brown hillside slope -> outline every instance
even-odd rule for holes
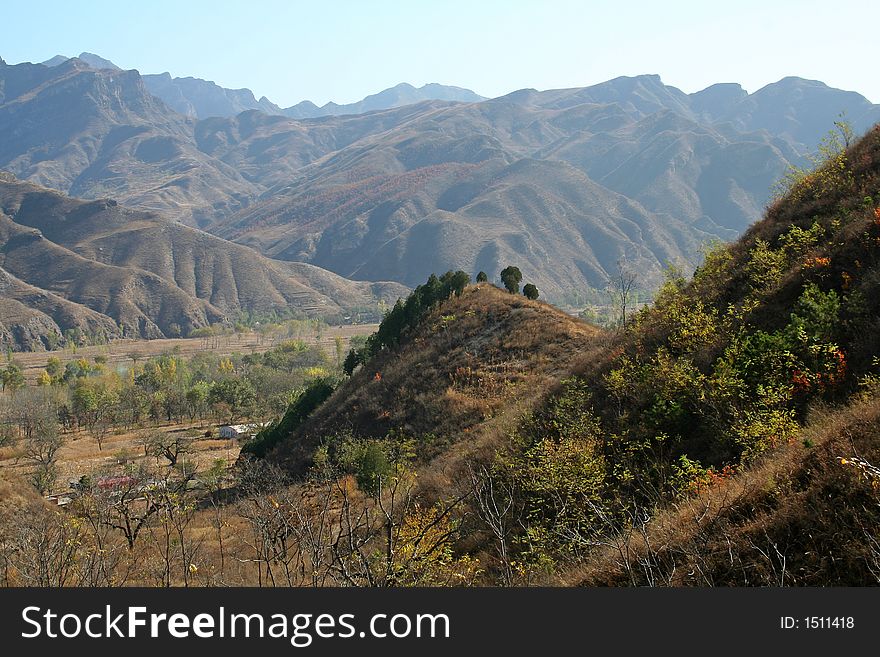
[[[17,347],[27,350],[40,350],[44,347],[43,339],[50,334],[62,335],[67,329],[77,329],[86,334],[110,334],[118,330],[111,319],[84,306],[67,300],[57,295],[27,284],[0,267],[0,348],[4,349]]]
[[[391,303],[407,291],[399,284],[352,282],[312,265],[271,261],[252,250],[169,220],[154,213],[128,210],[109,200],[85,202],[1,174],[0,179],[0,264],[8,273],[23,282],[85,307],[72,322],[57,313],[49,313],[49,319],[57,325],[7,327],[7,334],[24,336],[8,342],[33,349],[36,338],[58,328],[85,328],[87,310],[105,316],[110,330],[101,329],[108,337],[118,333],[122,324],[125,335],[152,338],[179,335],[212,322],[231,319],[246,311],[290,311],[313,316],[339,314],[350,308],[374,305],[379,298]]]
[[[16,223],[4,213],[0,213],[0,265],[9,273],[32,286],[61,297],[111,319],[111,326],[122,323],[124,335],[151,338],[163,337],[161,326],[169,327],[171,323],[176,323],[186,330],[220,320],[223,316],[221,311],[187,295],[181,290],[159,277],[142,270],[112,266],[85,258],[45,238],[40,232]],[[120,332],[116,327],[104,335],[109,338]]]
[[[498,433],[498,427],[515,421],[553,385],[568,374],[585,355],[601,347],[601,331],[546,304],[510,294],[488,284],[469,286],[460,298],[452,298],[421,321],[415,334],[406,338],[401,346],[380,354],[363,367],[305,422],[293,437],[281,444],[273,456],[298,473],[310,465],[312,452],[323,438],[347,432],[359,437],[382,436],[393,430],[420,437],[419,452],[430,459],[451,444],[466,440],[464,449],[477,449]]]
[[[879,126],[851,146],[829,149],[823,167],[791,178],[789,190],[738,243],[711,251],[690,282],[672,273],[653,304],[639,311],[613,339],[580,338],[573,320],[486,286],[470,288],[420,321],[402,343],[374,357],[273,454],[301,474],[321,441],[318,464],[340,465],[343,472],[370,476],[382,463],[345,450],[358,441],[334,440],[338,435],[387,436],[386,441],[361,442],[364,455],[384,449],[395,459],[408,461],[410,444],[400,438],[415,439],[420,504],[464,495],[456,516],[462,523],[454,550],[478,558],[487,582],[664,585],[861,585],[880,582],[880,422],[880,323],[880,130]],[[498,377],[494,365],[515,363]]]

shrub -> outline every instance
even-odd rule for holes
[[[750,252],[750,258],[746,265],[746,269],[752,289],[757,292],[765,292],[777,284],[782,276],[787,260],[785,252],[781,250],[774,250],[766,240],[757,239],[754,246]]]
[[[358,365],[362,364],[362,353],[352,348],[348,353],[343,363],[343,370],[346,375],[351,376]]]
[[[328,379],[318,379],[311,383],[288,408],[281,420],[261,430],[252,441],[244,445],[241,451],[243,455],[262,458],[293,433],[305,420],[318,407],[331,395],[335,388],[334,383]]]
[[[394,468],[380,444],[375,441],[367,441],[357,455],[355,477],[358,485],[361,490],[374,497],[381,492],[382,483],[394,472]]]
[[[449,271],[439,278],[433,273],[424,284],[419,286],[403,301],[399,299],[383,319],[375,333],[369,337],[364,345],[346,360],[344,371],[350,375],[359,364],[366,364],[378,351],[397,345],[407,331],[415,327],[424,315],[438,304],[454,295],[460,296],[470,281],[469,275],[460,270],[455,272]]]
[[[516,295],[519,291],[519,285],[523,277],[521,272],[516,266],[509,266],[501,271],[500,276],[505,288],[511,293]]]

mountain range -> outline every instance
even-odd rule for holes
[[[667,263],[694,267],[706,242],[734,239],[760,216],[774,185],[792,165],[801,165],[843,112],[858,133],[880,120],[880,108],[860,95],[801,78],[786,78],[749,94],[737,84],[718,84],[691,95],[665,84],[656,74],[619,78],[588,87],[545,91],[526,89],[493,99],[447,96],[440,85],[423,87],[430,100],[403,85],[315,118],[292,118],[246,90],[226,90],[210,82],[126,72],[93,55],[53,59],[50,65],[0,63],[0,166],[17,178],[83,199],[114,198],[123,206],[144,210],[256,250],[272,261],[308,263],[355,281],[394,281],[410,288],[434,272],[457,269],[494,275],[512,263],[551,300],[596,299],[620,264],[639,272],[639,287],[654,289]],[[213,89],[225,110],[204,119],[209,96],[187,87]]]
[[[212,323],[233,321],[244,312],[268,313],[281,309],[303,316],[338,316],[351,309],[370,307],[378,298],[390,303],[407,290],[399,284],[352,282],[308,264],[271,261],[248,249],[151,213],[124,208],[112,200],[82,201],[0,174],[0,347],[42,348],[71,329],[107,339],[120,336],[151,338],[186,334]]]
[[[407,83],[402,83],[354,103],[340,104],[329,102],[320,107],[308,100],[283,109],[264,96],[257,100],[250,89],[230,89],[222,87],[211,81],[193,77],[173,77],[167,72],[159,74],[146,74],[142,76],[145,85],[150,93],[163,101],[172,109],[186,116],[199,119],[218,117],[228,118],[251,109],[298,119],[361,113],[393,108],[428,100],[442,100],[466,102],[478,102],[486,98],[468,89],[432,83],[417,88]],[[94,69],[121,70],[116,64],[95,54],[83,52],[77,58]],[[62,55],[57,55],[42,63],[47,66],[57,66],[71,59]]]

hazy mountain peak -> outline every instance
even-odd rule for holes
[[[60,54],[40,63],[44,65],[50,67],[54,67],[62,64],[70,59],[69,57]]]
[[[608,81],[606,84],[616,85],[621,83],[628,84],[642,83],[663,84],[661,76],[655,73],[651,74],[646,73],[632,76],[619,76]]]
[[[713,120],[729,112],[733,106],[748,96],[746,91],[739,83],[717,83],[689,95],[692,109],[698,116]]]
[[[150,93],[157,97],[177,112],[195,118],[221,117],[228,118],[248,110],[259,110],[269,114],[280,114],[281,110],[273,103],[263,96],[258,102],[250,89],[227,89],[211,81],[190,76],[173,78],[169,72],[142,76],[145,84]]]
[[[407,82],[402,82],[392,87],[366,97],[360,101],[348,104],[328,102],[322,108],[306,100],[284,110],[263,95],[258,101],[252,91],[246,88],[232,89],[225,88],[212,81],[190,76],[173,78],[169,71],[157,74],[146,74],[142,77],[148,91],[177,112],[193,118],[201,119],[211,117],[230,118],[244,111],[255,109],[269,114],[282,115],[297,119],[312,118],[321,116],[355,114],[393,108],[429,100],[438,100],[462,102],[478,102],[486,99],[469,89],[436,83],[427,83],[418,88]],[[76,60],[91,68],[97,69],[122,70],[113,62],[93,53],[83,52],[77,57],[72,58],[59,54],[41,63],[46,66],[55,67]]]
[[[409,83],[403,82],[392,87],[370,95],[355,103],[339,104],[331,101],[319,108],[313,103],[306,100],[281,111],[291,118],[302,119],[330,115],[350,115],[389,109],[431,100],[462,102],[479,102],[487,99],[466,88],[434,83],[429,83],[417,88]]]
[[[92,53],[86,52],[82,52],[77,57],[71,58],[59,54],[41,63],[49,67],[54,67],[59,66],[73,59],[79,60],[92,68],[99,69],[122,70],[122,69],[109,60]]]
[[[104,69],[121,70],[121,68],[116,65],[111,61],[92,53],[86,52],[82,52],[78,57],[78,59],[82,60],[92,67],[98,69]]]
[[[821,81],[795,76],[787,76],[776,82],[766,86],[814,86],[827,88],[829,86]]]
[[[743,96],[748,95],[744,88],[739,83],[733,82],[728,82],[724,83],[715,83],[699,91],[689,94],[692,97],[698,97],[702,95],[723,94],[735,94]]]

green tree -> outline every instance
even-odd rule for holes
[[[523,293],[528,299],[532,300],[536,300],[539,296],[539,292],[537,287],[533,284],[529,283],[523,287]]]
[[[209,400],[211,404],[225,407],[228,422],[232,423],[237,419],[252,413],[256,404],[256,393],[251,383],[247,379],[230,378],[216,382],[210,391]]]
[[[54,356],[48,358],[45,368],[46,371],[53,379],[60,376],[62,373],[62,368],[60,359]]]
[[[63,376],[62,375],[63,381],[68,382],[89,376],[89,375],[93,370],[92,366],[83,358],[72,361],[68,361],[65,365]]]
[[[61,336],[57,332],[53,330],[46,335],[47,347],[49,351],[53,351],[57,349],[61,340]]]
[[[198,381],[191,386],[185,393],[186,408],[191,421],[197,416],[202,418],[207,407],[209,397],[211,390],[210,385],[204,381]]]
[[[519,293],[519,286],[523,277],[521,272],[516,266],[509,266],[501,271],[500,276],[505,287],[510,293],[515,294]]]
[[[13,393],[17,390],[25,385],[25,380],[20,367],[17,364],[10,362],[4,370],[0,371],[0,382],[4,391],[9,391]]]
[[[333,382],[325,379],[317,379],[309,385],[288,408],[282,419],[259,432],[255,438],[244,445],[241,454],[258,458],[262,458],[278,444],[292,434],[308,416],[330,396],[335,388]]]
[[[118,405],[120,420],[124,422],[129,428],[140,422],[148,407],[148,395],[139,386],[129,384],[123,386],[119,392],[119,398]]]
[[[343,340],[341,336],[335,336],[334,340],[336,355],[336,363],[337,367],[341,367],[343,362],[344,346]]]
[[[98,443],[100,451],[103,447],[103,442],[114,414],[118,409],[119,398],[115,390],[103,380],[81,378],[76,381],[71,398],[73,412],[79,424],[85,427]]]
[[[440,278],[441,284],[440,295],[438,300],[441,301],[446,299],[453,295],[457,296],[461,296],[465,288],[470,282],[470,276],[464,271],[459,270],[455,272],[448,271]]]
[[[375,441],[367,441],[357,455],[355,477],[360,489],[373,497],[377,496],[381,490],[381,482],[386,479],[394,473],[394,467],[379,442]]]
[[[477,275],[476,278],[476,282],[480,283],[481,282],[486,282],[488,281],[488,277],[486,273],[484,271],[480,271]]]
[[[347,376],[351,376],[356,368],[362,363],[362,357],[360,352],[354,349],[351,349],[345,359],[343,365],[343,370]]]

